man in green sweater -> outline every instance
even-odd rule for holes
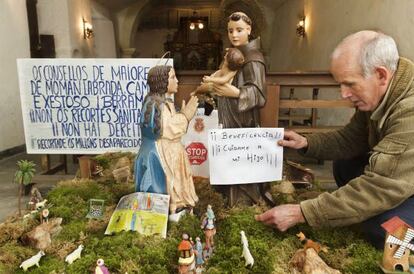
[[[306,222],[313,227],[333,227],[361,223],[370,241],[377,247],[384,247],[384,231],[379,225],[394,216],[398,216],[413,227],[414,225],[414,163],[414,64],[408,59],[400,58],[394,40],[389,36],[373,31],[361,31],[348,36],[337,46],[331,57],[331,72],[340,85],[342,97],[351,101],[356,106],[356,111],[350,122],[342,129],[326,133],[320,133],[302,136],[292,131],[285,131],[284,140],[280,141],[279,145],[296,149],[304,155],[320,159],[334,160],[334,176],[339,187],[335,192],[322,194],[316,198],[296,204],[288,204],[275,207],[256,217],[257,220],[283,231],[297,224]]]

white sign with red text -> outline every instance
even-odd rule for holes
[[[187,134],[183,136],[182,141],[185,147],[190,163],[192,167],[193,175],[196,176],[208,178],[209,176],[209,157],[207,141],[208,137],[207,136],[210,129],[218,129],[218,114],[216,109],[208,116],[204,115],[204,109],[199,108],[196,115],[190,122],[188,128]]]

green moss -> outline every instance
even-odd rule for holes
[[[281,236],[269,227],[263,225],[255,220],[254,216],[256,212],[254,208],[250,207],[248,208],[238,208],[230,211],[228,216],[221,221],[217,226],[217,233],[215,238],[216,248],[213,255],[208,264],[213,270],[223,273],[272,273],[273,269],[273,263],[276,254],[271,253],[270,250]],[[248,238],[250,251],[255,259],[255,265],[251,268],[244,268],[244,258],[240,258],[242,250],[240,231],[243,230]]]
[[[32,274],[41,274],[50,273],[54,271],[59,273],[63,273],[65,270],[65,264],[63,261],[56,257],[50,256],[43,256],[40,261],[39,263],[40,267],[39,268],[35,266],[31,267],[28,271]],[[23,270],[19,268],[20,269],[16,269],[14,273],[28,273],[23,271]]]
[[[20,265],[21,262],[37,253],[38,252],[28,247],[21,246],[17,241],[13,241],[5,244],[0,247],[0,263],[5,264],[16,265]]]
[[[80,233],[86,230],[86,222],[84,221],[73,221],[64,225],[62,230],[56,238],[58,240],[73,242],[79,239],[80,237]]]
[[[182,217],[178,223],[170,222],[169,221],[168,228],[168,237],[172,237],[177,239],[181,239],[183,233],[186,233],[191,236],[194,240],[197,236],[201,238],[203,237],[203,232],[200,227],[201,226],[201,222],[200,218],[194,215],[187,214]]]
[[[110,166],[111,161],[110,156],[109,158],[107,154],[102,154],[94,157],[93,160],[95,160],[97,164],[98,165],[102,167],[104,169],[108,169]]]
[[[109,237],[103,234],[111,212],[121,197],[134,191],[134,184],[118,184],[106,179],[99,182],[91,180],[68,181],[62,182],[47,195],[50,204],[54,204],[50,209],[50,217],[63,217],[62,231],[53,241],[53,245],[41,260],[39,268],[33,267],[29,273],[92,273],[96,265],[96,259],[103,258],[111,273],[178,273],[178,252],[177,248],[183,233],[188,233],[194,240],[198,235],[204,242],[204,234],[200,227],[202,215],[206,212],[207,204],[212,204],[217,220],[217,230],[214,253],[205,266],[207,273],[272,273],[276,274],[289,273],[289,262],[295,252],[301,245],[295,234],[302,230],[308,238],[329,246],[329,253],[320,255],[328,264],[344,273],[380,273],[377,265],[382,253],[366,243],[355,229],[346,228],[324,229],[313,229],[305,225],[295,227],[284,233],[279,232],[256,221],[254,215],[263,211],[257,207],[244,207],[225,209],[223,197],[212,189],[208,180],[197,178],[194,183],[200,200],[194,210],[195,215],[186,215],[177,223],[168,223],[168,237],[164,239],[158,236],[150,237],[143,236],[135,232],[122,232]],[[0,273],[22,273],[18,266],[23,261],[35,254],[36,250],[21,245],[19,238],[37,224],[38,219],[26,223],[16,220],[0,227]],[[92,198],[105,200],[106,214],[101,220],[89,220],[85,218],[89,207],[88,201]],[[245,231],[255,263],[253,267],[244,267],[245,261],[242,257],[241,230]],[[102,165],[107,164],[110,169],[120,157],[126,156],[132,161],[135,155],[116,153],[103,155],[98,161]],[[84,246],[82,257],[70,265],[64,262],[64,257],[75,249],[81,242]]]
[[[48,197],[49,203],[60,202],[63,200],[65,202],[70,201],[76,197],[86,201],[90,199],[97,199],[112,200],[111,193],[107,190],[101,185],[94,181],[90,180],[83,181],[75,181],[63,182],[60,186],[55,188],[48,193]]]
[[[196,178],[194,182],[196,192],[199,198],[199,202],[195,205],[194,212],[197,216],[203,216],[207,209],[207,205],[211,205],[217,219],[221,218],[224,207],[224,200],[221,194],[215,191],[210,184],[208,179]]]
[[[357,240],[348,246],[347,251],[348,251],[347,256],[349,258],[353,258],[350,260],[346,260],[342,270],[346,273],[364,273],[368,274],[381,273],[379,266],[377,264],[382,257],[382,253],[375,249],[370,245],[360,240]]]

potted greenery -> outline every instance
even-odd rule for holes
[[[35,172],[35,164],[31,161],[25,160],[21,160],[17,162],[18,169],[15,174],[14,179],[14,181],[18,183],[19,185],[18,198],[18,202],[19,216],[21,216],[21,198],[23,190],[23,185],[29,185],[31,182]]]

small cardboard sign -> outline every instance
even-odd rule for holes
[[[283,153],[283,148],[277,145],[277,141],[283,138],[284,132],[284,128],[241,128],[239,129],[215,129],[209,131],[208,140],[210,171],[210,182],[214,185],[228,185],[267,182],[282,179]]]

